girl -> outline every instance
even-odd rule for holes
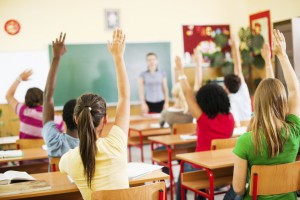
[[[274,165],[288,163],[295,161],[299,146],[300,116],[299,82],[286,53],[286,43],[283,34],[277,30],[273,30],[273,47],[274,53],[280,61],[287,86],[287,94],[283,85],[279,80],[272,78],[266,79],[261,82],[256,90],[254,97],[254,110],[255,114],[250,125],[250,131],[242,135],[239,139],[233,151],[236,156],[234,163],[233,188],[236,193],[240,195],[244,195],[244,199],[248,200],[252,199],[249,194],[249,186],[246,190],[246,182],[247,174],[251,174],[251,167],[254,165]],[[288,193],[284,194],[271,196],[259,196],[259,200],[268,199],[297,199],[296,193]],[[250,178],[248,183],[250,183]]]
[[[85,200],[91,199],[91,192],[97,190],[120,189],[129,187],[127,171],[127,135],[129,127],[130,103],[130,88],[124,61],[123,57],[125,46],[125,37],[120,29],[116,29],[113,34],[113,42],[108,44],[108,49],[112,56],[116,66],[118,93],[119,98],[116,113],[117,113],[114,125],[111,129],[109,133],[105,138],[101,138],[102,131],[107,121],[106,108],[106,102],[102,97],[95,94],[84,94],[77,99],[77,103],[74,110],[74,117],[77,124],[80,143],[79,147],[71,150],[62,156],[59,165],[60,171],[69,174],[76,184]]]

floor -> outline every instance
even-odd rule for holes
[[[150,145],[146,145],[145,147],[144,145],[144,157],[145,163],[147,163],[152,164],[151,159],[151,152]],[[132,147],[132,162],[140,162],[140,150],[138,148]],[[175,180],[177,180],[179,173],[180,169],[179,165],[173,167],[174,172]],[[190,192],[188,192],[187,196],[187,200],[194,200],[194,193]],[[222,195],[217,195],[215,196],[215,200],[222,200],[224,196],[224,194],[220,194]],[[168,191],[168,200],[170,199],[170,194]],[[174,195],[174,200],[176,199],[176,195]]]

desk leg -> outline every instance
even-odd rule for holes
[[[140,144],[141,156],[141,161],[144,162],[144,158],[143,145],[143,136],[141,131],[137,132],[139,133],[140,140]]]
[[[184,172],[184,163],[183,159],[180,163],[180,177],[181,183],[180,184],[181,196],[181,200],[185,200],[185,196],[186,197],[184,189],[182,185],[182,177],[181,176]]]
[[[174,182],[173,184],[174,180],[172,166],[172,150],[171,146],[167,146],[168,154],[168,165],[170,177],[170,192],[171,200],[173,200],[173,186]]]
[[[208,174],[210,183],[209,196],[209,200],[214,200],[214,177],[213,173],[210,169],[206,169],[206,170]]]
[[[154,150],[154,142],[151,142],[151,154],[153,154],[152,153]],[[154,160],[153,162],[152,156],[151,157],[152,165],[154,165]]]

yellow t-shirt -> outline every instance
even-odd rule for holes
[[[113,126],[109,133],[107,137],[103,138],[99,138],[96,142],[98,151],[96,159],[95,173],[91,183],[91,190],[87,185],[86,179],[84,175],[84,171],[82,161],[80,156],[79,147],[70,150],[62,156],[59,165],[60,170],[62,173],[66,173],[73,179],[80,191],[82,195],[83,199],[87,200],[91,199],[91,195],[93,191],[115,189],[119,189],[128,188],[129,184],[127,170],[127,136],[122,129],[117,126]]]

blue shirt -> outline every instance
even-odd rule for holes
[[[152,73],[148,70],[144,72],[139,76],[144,80],[144,86],[145,100],[148,102],[155,103],[163,101],[165,99],[164,95],[163,86],[163,80],[166,76],[167,75],[163,72],[159,70],[157,70],[153,73]]]
[[[47,146],[48,156],[51,157],[60,157],[71,149],[74,149],[75,147],[79,146],[79,140],[80,139],[69,136],[68,134],[62,133],[58,130],[54,121],[48,121],[43,127],[42,131],[42,135]]]

